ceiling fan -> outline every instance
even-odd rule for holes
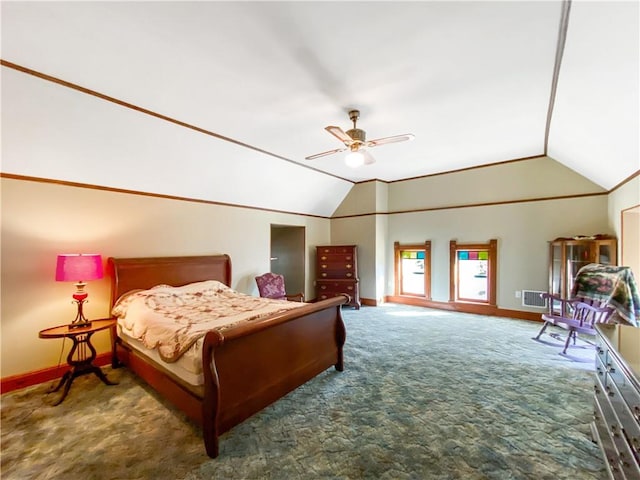
[[[370,164],[375,162],[375,158],[369,153],[367,149],[386,144],[400,142],[414,139],[414,134],[406,134],[380,138],[368,141],[366,139],[366,133],[364,130],[357,128],[356,123],[360,115],[359,110],[350,110],[349,117],[353,124],[353,128],[345,132],[339,126],[328,126],[324,129],[344,143],[345,147],[340,148],[316,154],[305,157],[306,160],[312,160],[321,157],[350,150],[350,152],[345,159],[346,164],[351,167],[357,167],[366,164]]]

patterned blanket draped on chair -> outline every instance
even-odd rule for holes
[[[595,264],[583,266],[577,273],[572,291],[571,298],[589,299],[614,308],[616,312],[610,322],[627,323],[636,327],[640,327],[640,293],[632,271],[630,267]]]

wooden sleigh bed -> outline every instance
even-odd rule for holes
[[[146,356],[119,335],[114,335],[113,354],[113,367],[125,365],[202,427],[206,452],[212,459],[218,455],[220,435],[330,367],[343,371],[343,350],[346,334],[341,315],[341,305],[349,301],[347,296],[340,296],[255,320],[237,325],[223,331],[209,330],[204,337],[202,352],[202,367],[203,385],[194,385],[177,376],[159,362]],[[179,286],[206,280],[217,280],[230,287],[231,281],[231,261],[228,255],[136,258],[109,258],[108,262],[112,275],[111,306],[123,294],[136,289],[148,289],[160,284]]]

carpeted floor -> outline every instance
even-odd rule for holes
[[[119,385],[108,387],[93,376],[78,377],[63,404],[53,407],[46,393],[49,383],[5,394],[1,399],[1,473],[3,479],[315,479],[472,479],[599,480],[607,477],[598,447],[591,443],[589,425],[592,416],[593,348],[572,347],[569,357],[559,355],[561,342],[545,335],[543,343],[531,340],[541,325],[537,323],[394,305],[343,310],[347,331],[344,372],[327,371],[222,436],[220,458],[207,458],[198,429],[125,369],[104,369]]]

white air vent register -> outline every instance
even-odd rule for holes
[[[522,290],[522,305],[524,306],[540,308],[547,308],[547,299],[542,297],[541,294],[547,292],[528,290]]]

